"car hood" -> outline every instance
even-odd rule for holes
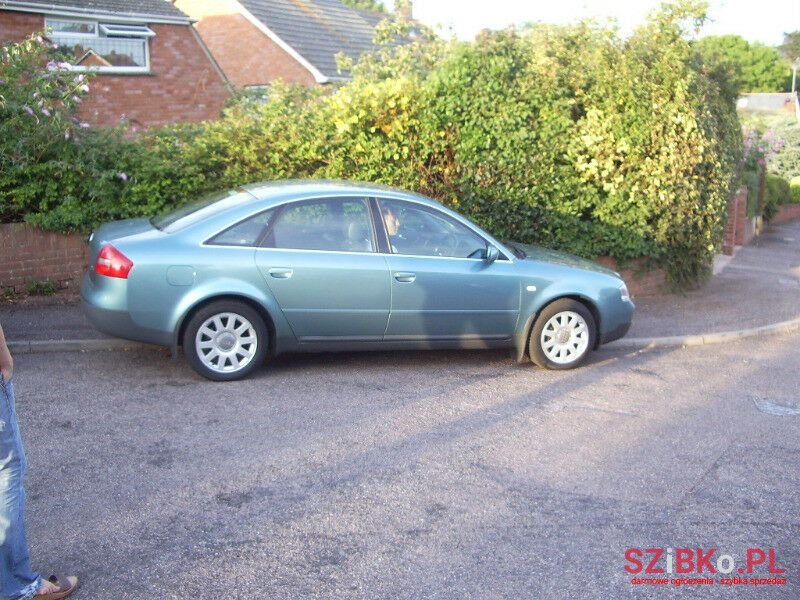
[[[506,244],[512,247],[522,250],[526,255],[525,260],[529,260],[543,262],[592,271],[619,277],[616,272],[593,261],[570,254],[545,248],[539,246],[508,241]]]

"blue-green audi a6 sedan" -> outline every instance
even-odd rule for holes
[[[111,222],[100,227],[90,238],[90,265],[81,290],[87,318],[101,331],[124,338],[176,348],[181,345],[193,369],[212,380],[235,380],[249,375],[275,354],[297,351],[512,347],[519,362],[529,357],[539,366],[564,370],[581,364],[595,347],[623,336],[630,327],[634,306],[619,275],[590,261],[528,245],[499,241],[463,217],[424,196],[380,186],[341,182],[301,181],[255,184],[203,198],[162,217]]]

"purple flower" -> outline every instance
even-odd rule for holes
[[[0,80],[0,85],[5,85],[6,81],[1,79]]]
[[[82,101],[82,99],[80,97],[76,96],[72,96],[72,100],[76,103],[81,103]]]
[[[46,66],[47,70],[51,71],[56,69],[58,68],[57,64],[53,61],[49,61]]]
[[[51,114],[47,108],[43,107],[42,109],[41,107],[41,113],[46,116],[50,118]]]
[[[128,175],[126,174],[127,173],[121,172],[117,174],[117,176],[121,181],[126,182],[128,181]]]
[[[29,115],[34,116],[34,113],[32,108],[26,105],[24,107],[23,105],[23,110],[29,114]]]
[[[64,139],[67,140],[70,138],[70,134],[69,130],[65,130],[64,133]]]
[[[77,83],[82,83],[85,77],[83,74],[78,74],[74,79],[74,81]]]
[[[84,129],[90,128],[90,124],[85,122],[81,122],[79,126]]]
[[[71,65],[68,63],[63,61],[58,63],[58,68],[66,70],[70,69]]]

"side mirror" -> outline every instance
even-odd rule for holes
[[[487,247],[485,254],[484,259],[487,264],[490,264],[497,260],[499,256],[499,250],[494,246],[490,244]]]

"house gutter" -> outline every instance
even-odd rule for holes
[[[153,15],[145,13],[135,13],[131,12],[123,13],[99,12],[95,10],[78,7],[69,7],[50,4],[39,4],[31,2],[23,2],[8,0],[0,4],[0,10],[11,10],[21,12],[63,16],[100,20],[108,19],[117,22],[124,22],[139,23],[143,21],[150,23],[189,25],[197,21],[188,17],[172,17],[161,15]]]

